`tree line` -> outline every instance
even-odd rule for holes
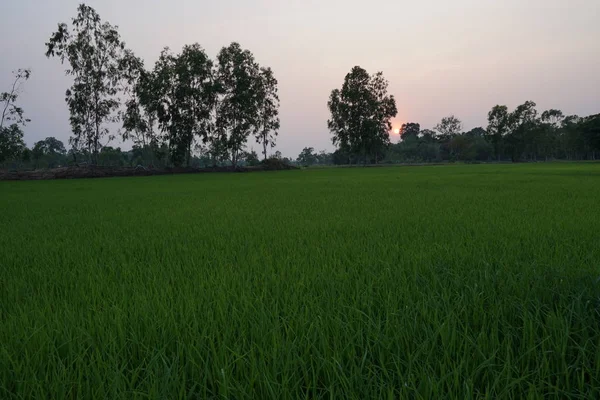
[[[271,68],[260,66],[250,51],[234,43],[221,49],[215,60],[211,59],[199,44],[186,45],[178,55],[165,47],[152,69],[146,69],[143,60],[126,47],[119,34],[117,27],[103,21],[92,7],[81,4],[70,24],[60,23],[46,44],[46,56],[58,58],[66,67],[65,73],[73,79],[73,85],[66,91],[65,98],[69,110],[72,135],[69,140],[73,161],[86,161],[96,164],[100,161],[103,149],[111,149],[109,143],[118,136],[124,140],[131,140],[135,151],[140,152],[154,163],[178,166],[191,164],[194,153],[209,156],[214,164],[228,162],[235,166],[246,156],[244,147],[251,136],[262,146],[263,158],[267,158],[268,149],[274,146],[280,124],[279,113],[278,83]],[[15,123],[8,128],[1,126],[2,136],[0,143],[11,142],[11,149],[2,149],[3,160],[34,156],[25,151],[21,127],[26,121],[17,119],[23,111],[14,105],[19,94],[14,90],[1,98],[8,110],[7,119],[16,118]],[[17,72],[16,82],[20,83],[29,78],[29,70]],[[119,133],[115,135],[109,129],[120,123]],[[63,148],[50,146],[48,152],[61,152]]]
[[[338,148],[334,153],[321,152],[317,155],[311,147],[305,147],[298,157],[299,162],[306,165],[330,163],[337,164],[460,161],[499,161],[582,160],[596,160],[600,155],[600,114],[581,117],[574,115],[564,115],[562,111],[554,109],[538,112],[535,101],[527,101],[511,111],[504,105],[495,105],[487,115],[487,126],[464,131],[462,122],[453,115],[444,118],[432,129],[421,129],[421,124],[414,122],[405,123],[399,130],[400,141],[394,144],[390,142],[391,120],[397,113],[394,96],[387,96],[388,84],[381,72],[371,75],[357,65],[346,75],[342,88],[332,90],[328,104],[331,116],[328,122],[333,144]]]
[[[25,69],[16,70],[10,90],[0,94],[0,163],[18,162],[38,168],[85,162],[114,165],[192,166],[258,164],[258,154],[245,148],[251,137],[262,147],[262,159],[267,159],[269,149],[274,147],[280,126],[279,113],[278,83],[271,69],[259,65],[250,51],[235,43],[221,49],[213,61],[199,44],[187,45],[177,54],[165,48],[152,68],[146,68],[143,61],[127,48],[115,26],[103,21],[93,8],[81,3],[71,24],[60,23],[46,44],[46,56],[58,58],[66,67],[65,72],[74,82],[64,95],[70,114],[71,134],[68,153],[63,143],[52,136],[36,143],[31,150],[24,145],[22,128],[29,121],[17,103],[24,82],[29,79],[32,71]],[[392,120],[398,113],[395,98],[388,93],[388,82],[380,71],[372,75],[357,65],[346,75],[341,88],[332,90],[327,105],[331,115],[327,123],[336,151],[316,153],[312,147],[305,147],[295,160],[285,158],[277,151],[274,156],[286,162],[308,165],[459,161],[595,160],[600,154],[600,114],[581,117],[554,109],[538,112],[535,102],[527,101],[513,110],[504,105],[495,105],[487,115],[487,126],[464,131],[462,122],[453,115],[444,118],[432,129],[422,129],[419,123],[407,122],[399,130],[400,142],[391,143]],[[131,151],[124,151],[109,144],[117,137],[134,143]],[[109,129],[119,126],[116,134]]]

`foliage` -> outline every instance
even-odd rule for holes
[[[314,164],[318,161],[317,155],[314,151],[314,148],[310,147],[305,147],[301,152],[298,157],[297,160],[298,163],[305,166],[309,166]]]
[[[65,70],[66,74],[73,77],[73,85],[66,92],[66,101],[69,107],[71,125],[73,133],[70,142],[76,149],[85,148],[94,163],[98,161],[98,155],[102,145],[101,140],[107,136],[112,139],[105,124],[118,121],[116,112],[120,105],[118,96],[122,74],[120,62],[125,48],[116,27],[107,22],[103,22],[97,12],[91,7],[81,3],[77,10],[77,16],[73,18],[71,28],[65,23],[59,23],[57,31],[52,34],[46,45],[46,57],[59,57],[61,63],[67,62],[70,66]]]
[[[261,68],[259,76],[259,87],[257,96],[258,106],[258,123],[256,127],[256,139],[257,143],[261,143],[263,147],[263,154],[265,161],[267,158],[267,151],[268,147],[274,148],[275,144],[275,138],[278,134],[278,129],[280,128],[279,113],[279,102],[277,82],[270,68]]]
[[[277,83],[269,84],[271,88],[267,89],[266,77],[261,75],[261,70],[252,53],[248,50],[243,50],[239,44],[234,42],[227,47],[222,48],[217,57],[218,62],[217,77],[219,88],[219,98],[216,122],[217,127],[215,141],[225,143],[232,163],[235,166],[248,138],[251,133],[273,128],[270,118],[275,118],[272,113],[273,107],[270,112],[265,112],[266,104],[265,96]]]
[[[389,144],[389,133],[391,129],[391,118],[397,115],[397,111],[394,97],[387,94],[388,83],[380,71],[371,77],[362,67],[356,66],[346,76],[341,90],[336,89],[331,92],[328,105],[332,117],[328,122],[328,127],[333,136],[333,144],[350,153],[362,156],[366,164],[373,155],[376,160],[382,155]]]
[[[23,152],[26,148],[23,138],[24,135],[21,127],[26,125],[30,120],[24,117],[24,110],[16,104],[21,93],[22,93],[23,83],[30,78],[31,72],[29,69],[20,69],[13,72],[14,76],[13,82],[9,91],[0,93],[0,108],[2,112],[0,119],[0,164],[10,160],[15,160],[22,156]],[[5,127],[5,123],[11,124]]]
[[[0,128],[0,163],[3,163],[7,161],[18,159],[26,148],[23,138],[24,134],[19,125],[15,124]]]
[[[12,124],[24,126],[30,120],[24,117],[24,110],[20,107],[16,105],[18,98],[22,92],[22,84],[29,79],[31,75],[31,69],[18,69],[17,71],[13,71],[14,79],[9,91],[0,93],[0,108],[2,112],[0,119],[0,130],[4,127],[5,123],[9,122]]]
[[[252,174],[197,175],[42,182],[0,182],[0,217],[2,250],[0,254],[0,388],[3,398],[216,398],[253,399],[340,398],[344,399],[599,398],[600,338],[598,264],[600,253],[598,163],[564,163],[407,168],[344,168]]]
[[[407,123],[403,124],[400,130],[400,136],[402,140],[406,140],[407,138],[411,136],[415,137],[415,138],[419,136],[420,130],[420,124],[416,123]]]
[[[63,142],[53,137],[47,137],[46,139],[36,142],[32,149],[31,156],[35,163],[36,168],[40,167],[42,160],[46,165],[47,167],[52,168],[67,162],[66,161],[66,156],[67,152]]]
[[[256,166],[260,165],[260,161],[257,154],[254,150],[253,150],[249,152],[245,152],[245,153],[243,158],[246,164],[250,166]]]
[[[215,106],[216,98],[216,89],[213,80],[212,62],[199,44],[186,45],[179,55],[173,55],[167,47],[163,50],[154,68],[152,89],[149,94],[141,97],[142,105],[148,108],[152,114],[156,114],[160,128],[165,133],[172,162],[177,166],[190,163],[194,137],[198,137],[204,142],[208,141],[209,135],[212,129],[210,118]]]

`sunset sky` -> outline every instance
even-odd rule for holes
[[[333,150],[326,124],[328,117],[327,102],[330,91],[341,86],[345,75],[356,64],[372,73],[381,70],[390,83],[389,91],[396,97],[399,112],[394,128],[407,121],[419,122],[423,128],[431,128],[444,116],[453,114],[463,120],[466,129],[486,125],[486,113],[496,104],[505,104],[512,108],[526,100],[535,100],[539,109],[560,108],[567,114],[589,115],[600,111],[600,0],[410,0],[257,0],[253,1],[231,0],[91,0],[86,3],[95,8],[103,19],[119,26],[121,35],[129,47],[152,67],[162,48],[168,46],[178,52],[184,44],[199,42],[213,59],[221,47],[235,41],[252,51],[260,64],[272,67],[279,82],[281,127],[277,149],[287,156],[296,157],[304,146]],[[32,68],[33,73],[20,102],[32,122],[24,130],[28,145],[47,136],[54,136],[67,142],[70,132],[64,94],[70,82],[58,60],[44,58],[44,44],[59,22],[70,22],[80,1],[62,0],[3,0],[0,13],[0,91],[7,90],[12,70],[22,67]],[[252,140],[249,147],[260,148]]]

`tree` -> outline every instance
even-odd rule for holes
[[[213,77],[213,64],[199,44],[185,45],[180,55],[173,55],[167,47],[163,50],[155,66],[152,76],[145,75],[145,79],[152,80],[141,84],[149,87],[143,88],[140,97],[141,105],[147,108],[149,113],[156,115],[159,126],[166,136],[172,163],[177,166],[190,163],[192,146],[195,136],[199,137],[203,142],[207,142],[212,129],[211,118],[216,102],[216,89]]]
[[[77,15],[72,21],[71,27],[61,22],[46,44],[46,57],[59,57],[61,63],[69,62],[70,67],[66,69],[66,74],[73,77],[74,83],[66,93],[66,99],[70,112],[70,121],[73,132],[73,136],[70,141],[77,148],[84,146],[91,155],[93,163],[97,162],[99,151],[102,145],[100,140],[108,135],[109,131],[105,124],[118,121],[116,112],[120,104],[117,96],[120,89],[121,74],[119,61],[122,56],[125,46],[121,40],[116,27],[107,22],[102,22],[97,12],[91,7],[81,3],[77,10]],[[113,138],[109,135],[109,141]]]
[[[9,91],[0,93],[0,107],[2,111],[0,122],[0,163],[13,159],[17,159],[26,148],[23,138],[24,135],[21,126],[25,126],[30,120],[24,117],[24,110],[16,104],[19,96],[22,92],[22,84],[29,79],[31,72],[29,69],[20,69],[13,72],[14,76],[13,82]],[[12,123],[8,127],[4,124],[8,122]]]
[[[36,169],[42,159],[46,159],[48,166],[52,167],[56,164],[60,163],[66,156],[67,152],[63,142],[53,137],[47,137],[46,139],[36,142],[32,149],[31,156],[35,162]]]
[[[250,166],[256,166],[260,164],[257,153],[253,150],[252,151],[244,153],[244,158],[246,163]]]
[[[401,126],[400,131],[400,136],[402,140],[406,139],[410,136],[418,137],[420,132],[420,124],[416,123],[406,123]]]
[[[484,128],[480,127],[476,127],[467,132],[466,133],[465,135],[472,138],[484,138],[487,134],[486,130]]]
[[[124,78],[125,84],[125,93],[130,97],[125,103],[125,109],[121,114],[123,125],[123,131],[121,136],[123,140],[132,140],[135,146],[142,148],[154,148],[158,146],[158,138],[155,132],[155,126],[157,121],[157,117],[156,113],[157,107],[155,103],[158,99],[155,86],[155,81],[153,73],[145,69],[143,61],[137,57],[129,50],[125,50],[124,54],[120,61],[120,68]]]
[[[371,76],[361,67],[356,66],[346,75],[342,89],[336,89],[332,91],[327,105],[331,113],[331,118],[328,122],[328,127],[333,136],[332,140],[334,145],[339,146],[342,150],[362,156],[365,164],[374,154],[377,162],[377,157],[389,144],[389,132],[391,128],[391,118],[398,114],[394,97],[387,94],[388,83],[381,72]]]
[[[541,127],[542,131],[541,144],[542,150],[546,160],[551,156],[556,154],[556,151],[558,146],[561,127],[563,121],[565,117],[561,110],[551,109],[543,112],[541,116]]]
[[[325,165],[329,165],[333,164],[333,154],[329,153],[324,150],[322,150],[316,156],[316,160],[318,164]]]
[[[462,122],[457,118],[453,115],[445,117],[436,125],[434,129],[440,134],[441,138],[448,139],[459,134],[462,130]]]
[[[533,155],[536,155],[536,135],[538,131],[536,103],[532,101],[527,101],[523,104],[518,106],[513,112],[508,115],[508,120],[509,132],[506,137],[506,144],[513,161],[519,161],[527,147],[528,142],[531,146]]]
[[[487,135],[488,139],[493,145],[496,158],[499,161],[501,157],[503,148],[503,137],[508,133],[509,127],[509,114],[507,106],[503,105],[495,105],[488,114],[488,120]]]
[[[278,115],[279,109],[279,102],[277,85],[277,81],[274,77],[272,70],[269,68],[261,68],[259,78],[258,110],[259,118],[256,128],[256,140],[263,145],[263,152],[264,160],[267,160],[267,147],[275,147],[275,138],[278,134],[278,130],[280,127],[280,123]]]
[[[301,165],[308,166],[315,164],[317,161],[317,155],[314,151],[314,147],[305,147],[301,152],[298,157],[297,160]]]
[[[10,160],[14,160],[19,158],[21,154],[26,148],[23,139],[23,133],[18,124],[13,124],[7,127],[2,127],[0,134],[0,163]]]
[[[264,99],[265,88],[264,81],[260,76],[260,68],[250,51],[242,49],[238,43],[233,43],[227,47],[222,48],[217,57],[218,61],[217,77],[220,97],[217,111],[216,130],[213,139],[225,143],[230,155],[231,162],[235,166],[249,136],[252,132],[258,132],[265,120],[261,121],[260,105],[266,103],[260,99]],[[262,129],[269,129],[273,125],[269,123]],[[274,121],[275,116],[269,114],[270,121]],[[263,117],[267,118],[265,113]]]
[[[2,113],[0,121],[0,129],[4,128],[5,122],[11,122],[14,124],[24,126],[29,120],[24,117],[24,110],[20,107],[16,105],[19,96],[22,92],[22,84],[29,79],[31,75],[31,69],[18,69],[17,71],[13,71],[14,79],[10,91],[6,92],[0,93],[0,108],[2,109]]]
[[[462,129],[462,122],[457,118],[453,115],[445,117],[436,125],[434,129],[438,132],[440,141],[448,152],[451,159],[455,158],[455,154],[456,150],[454,145],[456,142],[454,138],[461,133]]]

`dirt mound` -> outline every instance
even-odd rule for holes
[[[51,169],[30,170],[16,171],[0,170],[0,180],[39,180],[62,179],[95,178],[114,177],[137,176],[165,175],[172,174],[205,173],[228,172],[242,172],[265,171],[294,169],[296,168],[280,162],[280,164],[272,163],[262,165],[255,167],[217,167],[203,168],[183,167],[159,169],[149,168],[140,166],[136,167],[115,167],[93,166],[74,166]]]

